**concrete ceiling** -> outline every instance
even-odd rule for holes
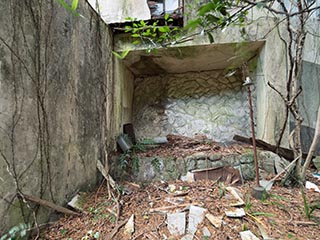
[[[221,70],[232,67],[239,67],[245,62],[252,59],[257,56],[265,41],[257,41],[255,42],[229,43],[225,44],[218,44],[202,45],[178,47],[172,47],[165,49],[159,49],[158,53],[154,54],[150,54],[143,50],[131,51],[123,61],[126,66],[137,76],[142,75],[155,75],[169,73],[181,73],[195,71]]]

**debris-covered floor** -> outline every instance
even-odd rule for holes
[[[123,193],[119,202],[108,197],[108,190],[103,184],[94,192],[90,194],[83,194],[83,214],[79,217],[65,217],[53,225],[42,234],[42,239],[181,239],[181,237],[175,237],[168,231],[168,213],[172,225],[171,230],[184,231],[184,214],[174,216],[169,213],[185,212],[185,224],[186,232],[190,231],[191,222],[196,228],[194,239],[241,239],[239,232],[250,231],[260,239],[319,239],[320,233],[319,221],[320,217],[320,210],[316,209],[311,213],[312,206],[320,203],[320,193],[310,190],[305,190],[305,204],[302,192],[299,188],[288,188],[273,186],[267,198],[260,200],[254,199],[251,195],[251,182],[239,187],[229,187],[217,182],[204,180],[190,183],[178,181],[167,183],[156,183],[143,187],[130,183],[123,183],[122,187]],[[132,215],[134,215],[134,233],[124,235],[125,224]],[[226,211],[232,211],[243,208],[246,216],[228,217]],[[189,218],[189,212],[193,206],[201,207],[196,218]],[[181,219],[182,225],[174,226]],[[314,177],[312,181],[319,185]],[[121,211],[116,210],[121,204]],[[242,199],[237,199],[237,195]],[[197,220],[200,224],[196,225]],[[307,215],[312,218],[308,219]],[[237,194],[232,191],[235,190]]]

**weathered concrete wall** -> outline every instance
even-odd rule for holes
[[[250,127],[249,112],[246,89],[242,87],[242,80],[235,77],[229,78],[224,77],[223,72],[215,71],[196,73],[190,72],[183,74],[171,74],[149,77],[143,77],[135,79],[134,104],[134,114],[133,121],[136,131],[137,138],[147,138],[159,136],[165,136],[170,133],[193,137],[196,134],[205,134],[210,138],[216,141],[230,141],[235,134],[250,136]]]
[[[87,0],[91,5],[101,16],[103,20],[107,23],[118,23],[125,22],[128,17],[131,17],[132,19],[137,18],[137,20],[143,20],[151,18],[150,10],[147,4],[147,0],[133,0],[129,1],[125,0],[116,0],[118,1],[110,0]]]
[[[132,105],[133,101],[134,81],[134,76],[123,63],[120,59],[116,58],[115,59],[115,79],[117,83],[121,88],[120,95],[121,93],[121,102],[122,104],[118,106],[119,110],[119,118],[117,122],[124,124],[133,122],[132,121]],[[119,126],[120,130],[122,126]]]
[[[15,194],[17,186],[23,193],[36,196],[60,204],[65,204],[77,191],[95,186],[97,177],[96,160],[104,160],[104,148],[106,139],[110,146],[112,137],[117,135],[119,130],[116,126],[121,125],[111,121],[113,115],[117,120],[115,109],[110,103],[117,105],[121,98],[116,96],[112,70],[112,35],[108,28],[85,1],[79,1],[79,12],[83,17],[74,16],[59,5],[57,1],[32,1],[9,0],[0,2],[0,22],[2,26],[0,32],[0,200],[0,234],[7,228],[25,220],[30,220],[27,212],[22,213],[19,204],[15,200],[13,205],[8,204],[11,200],[10,194]],[[49,211],[40,208],[38,212],[38,223],[48,220]],[[18,180],[15,184],[14,179]]]
[[[320,103],[320,65],[310,62],[304,61],[303,64],[302,82],[301,83],[303,91],[301,95],[303,95],[299,99],[299,103],[301,111],[302,116],[304,120],[302,124],[302,130],[301,134],[303,141],[302,147],[304,152],[307,152],[312,142],[314,136],[318,110]],[[316,151],[316,155],[320,155],[320,147],[319,145]],[[293,129],[293,119],[291,119],[290,125]]]

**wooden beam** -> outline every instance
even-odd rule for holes
[[[257,147],[261,148],[264,150],[270,151],[275,153],[284,158],[290,161],[293,161],[294,159],[294,155],[293,150],[287,148],[279,147],[277,150],[277,147],[262,140],[256,139],[256,143]],[[233,140],[234,140],[252,145],[252,138],[250,138],[238,135],[234,135]],[[305,158],[307,157],[307,153],[303,153],[303,158]]]
[[[65,214],[76,216],[81,216],[81,214],[63,207],[55,204],[46,200],[38,198],[38,197],[31,196],[29,195],[23,194],[23,197],[28,201],[33,202],[40,205],[51,208],[52,209]]]

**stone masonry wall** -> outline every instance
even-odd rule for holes
[[[220,71],[210,71],[210,72],[175,74],[142,77],[135,79],[134,103],[133,106],[134,111],[133,118],[137,138],[150,138],[158,136],[165,136],[170,133],[192,137],[196,134],[205,134],[213,140],[222,142],[232,140],[233,134],[238,134],[250,136],[250,128],[249,113],[246,90],[242,85],[242,81],[236,77],[226,78]]]
[[[0,21],[1,25],[0,36],[0,198],[0,236],[9,228],[23,222],[34,221],[24,204],[13,198],[17,191],[62,205],[71,199],[76,192],[95,186],[97,178],[96,160],[104,160],[104,148],[106,140],[111,144],[111,138],[117,135],[118,126],[111,117],[106,120],[106,116],[116,117],[111,103],[121,105],[115,101],[117,93],[112,75],[112,49],[113,41],[111,32],[85,1],[79,1],[77,12],[83,16],[78,17],[67,11],[57,1],[21,0],[0,1]],[[48,221],[51,210],[31,204],[37,214],[38,224]],[[108,129],[108,137],[104,134]],[[107,98],[108,104],[104,104]]]

